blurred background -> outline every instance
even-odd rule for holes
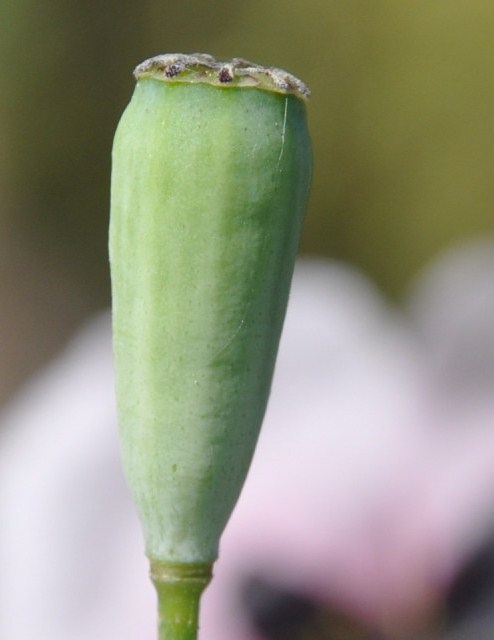
[[[315,174],[309,213],[302,244],[303,253],[337,257],[362,269],[390,296],[399,299],[418,269],[450,243],[494,231],[494,126],[494,5],[488,0],[446,0],[405,2],[352,0],[308,0],[289,2],[278,0],[182,0],[178,3],[161,0],[87,2],[80,0],[4,0],[0,5],[0,142],[0,405],[30,372],[40,367],[64,342],[86,315],[109,304],[109,283],[106,245],[109,203],[110,150],[116,123],[133,90],[132,68],[143,59],[159,53],[205,51],[221,58],[240,56],[267,65],[280,66],[303,78],[313,91],[308,108],[314,143]]]
[[[485,575],[487,635],[459,630],[447,640],[493,637],[494,563],[491,468],[494,364],[493,324],[494,294],[494,74],[494,3],[488,0],[446,0],[403,2],[388,0],[256,0],[162,1],[2,0],[0,8],[0,410],[30,376],[53,358],[89,316],[110,306],[107,243],[111,144],[116,124],[134,89],[133,69],[141,60],[163,52],[207,52],[222,60],[235,56],[286,69],[305,80],[313,92],[307,107],[314,146],[314,181],[301,250],[304,255],[334,258],[365,275],[366,282],[354,293],[346,275],[323,281],[335,283],[316,330],[306,330],[322,296],[312,273],[298,284],[301,336],[334,334],[334,351],[344,363],[358,362],[354,376],[347,377],[348,396],[343,395],[329,359],[314,342],[317,387],[297,360],[294,370],[307,385],[307,398],[317,388],[321,405],[347,438],[346,411],[356,411],[344,466],[352,488],[359,465],[352,448],[368,423],[377,437],[374,475],[388,464],[395,474],[394,437],[421,477],[422,452],[409,447],[400,430],[410,416],[410,430],[420,432],[421,419],[410,413],[407,397],[423,382],[429,433],[420,436],[428,453],[437,424],[443,428],[435,449],[439,460],[445,435],[460,439],[442,465],[432,459],[430,476],[417,494],[416,507],[395,537],[405,539],[396,556],[402,558],[411,522],[439,522],[434,551],[441,548],[448,533],[465,525],[467,508],[455,511],[458,489],[467,486],[462,501],[470,506],[478,496],[489,525],[486,546],[473,558],[477,587]],[[86,366],[87,400],[80,400],[81,380],[73,381],[73,397],[62,387],[73,365],[69,359],[57,372],[56,396],[39,387],[54,412],[59,397],[72,399],[68,418],[44,416],[46,432],[81,416],[76,435],[90,432],[97,452],[106,415],[95,417],[92,431],[86,427],[84,411],[113,404],[108,318],[94,352],[83,339],[76,352]],[[423,351],[409,335],[395,348],[391,321],[381,318],[381,292],[388,312],[408,303],[423,270],[452,246],[466,245],[475,239],[475,270],[462,257],[455,268],[429,272],[421,303],[427,312],[429,342]],[[4,445],[2,469],[12,457],[11,478],[17,473],[34,489],[53,471],[53,486],[46,480],[46,496],[55,498],[61,472],[51,458],[53,434],[28,450],[41,413],[36,405],[30,418],[22,413],[2,435],[24,423],[32,426],[12,449]],[[455,612],[476,593],[469,575],[473,562],[449,592]],[[312,611],[289,592],[279,607],[281,628],[287,613]],[[92,451],[83,460],[77,443],[69,463],[81,466],[81,484],[85,486],[88,459],[95,465]],[[277,628],[270,637],[281,639],[326,637],[323,632],[285,635]],[[26,504],[40,505],[39,522],[48,522],[43,501],[26,490]],[[58,509],[63,523],[74,502],[71,495]],[[261,477],[252,502],[261,502],[267,478]],[[94,516],[94,496],[100,494],[100,484],[87,498],[88,512]],[[288,386],[279,407],[291,396],[300,411],[306,411]],[[365,637],[345,624],[341,638]],[[13,512],[23,494],[12,482]],[[263,613],[254,597],[253,611],[262,629]],[[92,363],[105,356],[100,382]],[[391,413],[383,451],[383,417]],[[327,476],[320,503],[329,503]],[[11,581],[19,574],[16,556],[12,562]],[[369,484],[368,466],[363,465],[362,486]],[[325,474],[337,473],[324,459],[321,463]],[[273,597],[268,585],[261,585],[265,600]],[[308,470],[316,448],[307,446]],[[62,459],[67,433],[60,428]],[[436,373],[445,386],[429,384]],[[50,529],[45,548],[55,547]],[[315,286],[310,304],[302,297]],[[359,508],[359,489],[350,494]],[[419,506],[433,502],[425,516]],[[105,402],[94,395],[99,384]],[[290,460],[282,469],[291,478]],[[323,484],[315,477],[313,494]],[[269,514],[277,498],[265,505]],[[327,364],[327,380],[319,371]],[[397,397],[398,419],[392,400]],[[368,294],[369,281],[377,289]]]

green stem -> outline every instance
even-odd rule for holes
[[[212,564],[175,564],[151,560],[151,578],[158,594],[158,640],[197,640],[200,596],[211,579]]]

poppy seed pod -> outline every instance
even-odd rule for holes
[[[196,600],[210,576],[211,566],[217,556],[219,539],[237,499],[248,470],[267,403],[293,268],[307,201],[311,171],[311,151],[305,111],[306,86],[282,70],[260,67],[239,59],[223,64],[204,54],[170,54],[153,58],[136,67],[136,90],[119,123],[114,142],[111,195],[110,253],[112,285],[114,348],[118,415],[124,471],[142,522],[152,576],[161,598],[172,604],[178,598],[169,591],[183,581]],[[195,630],[186,635],[173,631],[164,618],[181,618],[162,606],[162,638],[195,638]],[[183,607],[191,630],[197,623],[193,608]]]

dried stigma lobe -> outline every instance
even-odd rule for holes
[[[250,62],[241,58],[234,58],[229,61],[218,61],[210,55],[201,53],[189,54],[174,53],[159,55],[148,59],[138,65],[134,71],[136,79],[147,77],[170,82],[203,83],[220,87],[248,87],[257,88],[284,94],[291,94],[306,100],[310,95],[308,87],[299,79],[293,75],[281,69],[273,67],[264,67]]]

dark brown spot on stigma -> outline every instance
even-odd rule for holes
[[[165,68],[165,76],[169,78],[172,78],[176,76],[180,73],[182,69],[177,65],[170,65]]]
[[[219,72],[218,75],[219,81],[222,83],[228,83],[232,82],[233,78],[232,72],[227,67],[223,67]]]

